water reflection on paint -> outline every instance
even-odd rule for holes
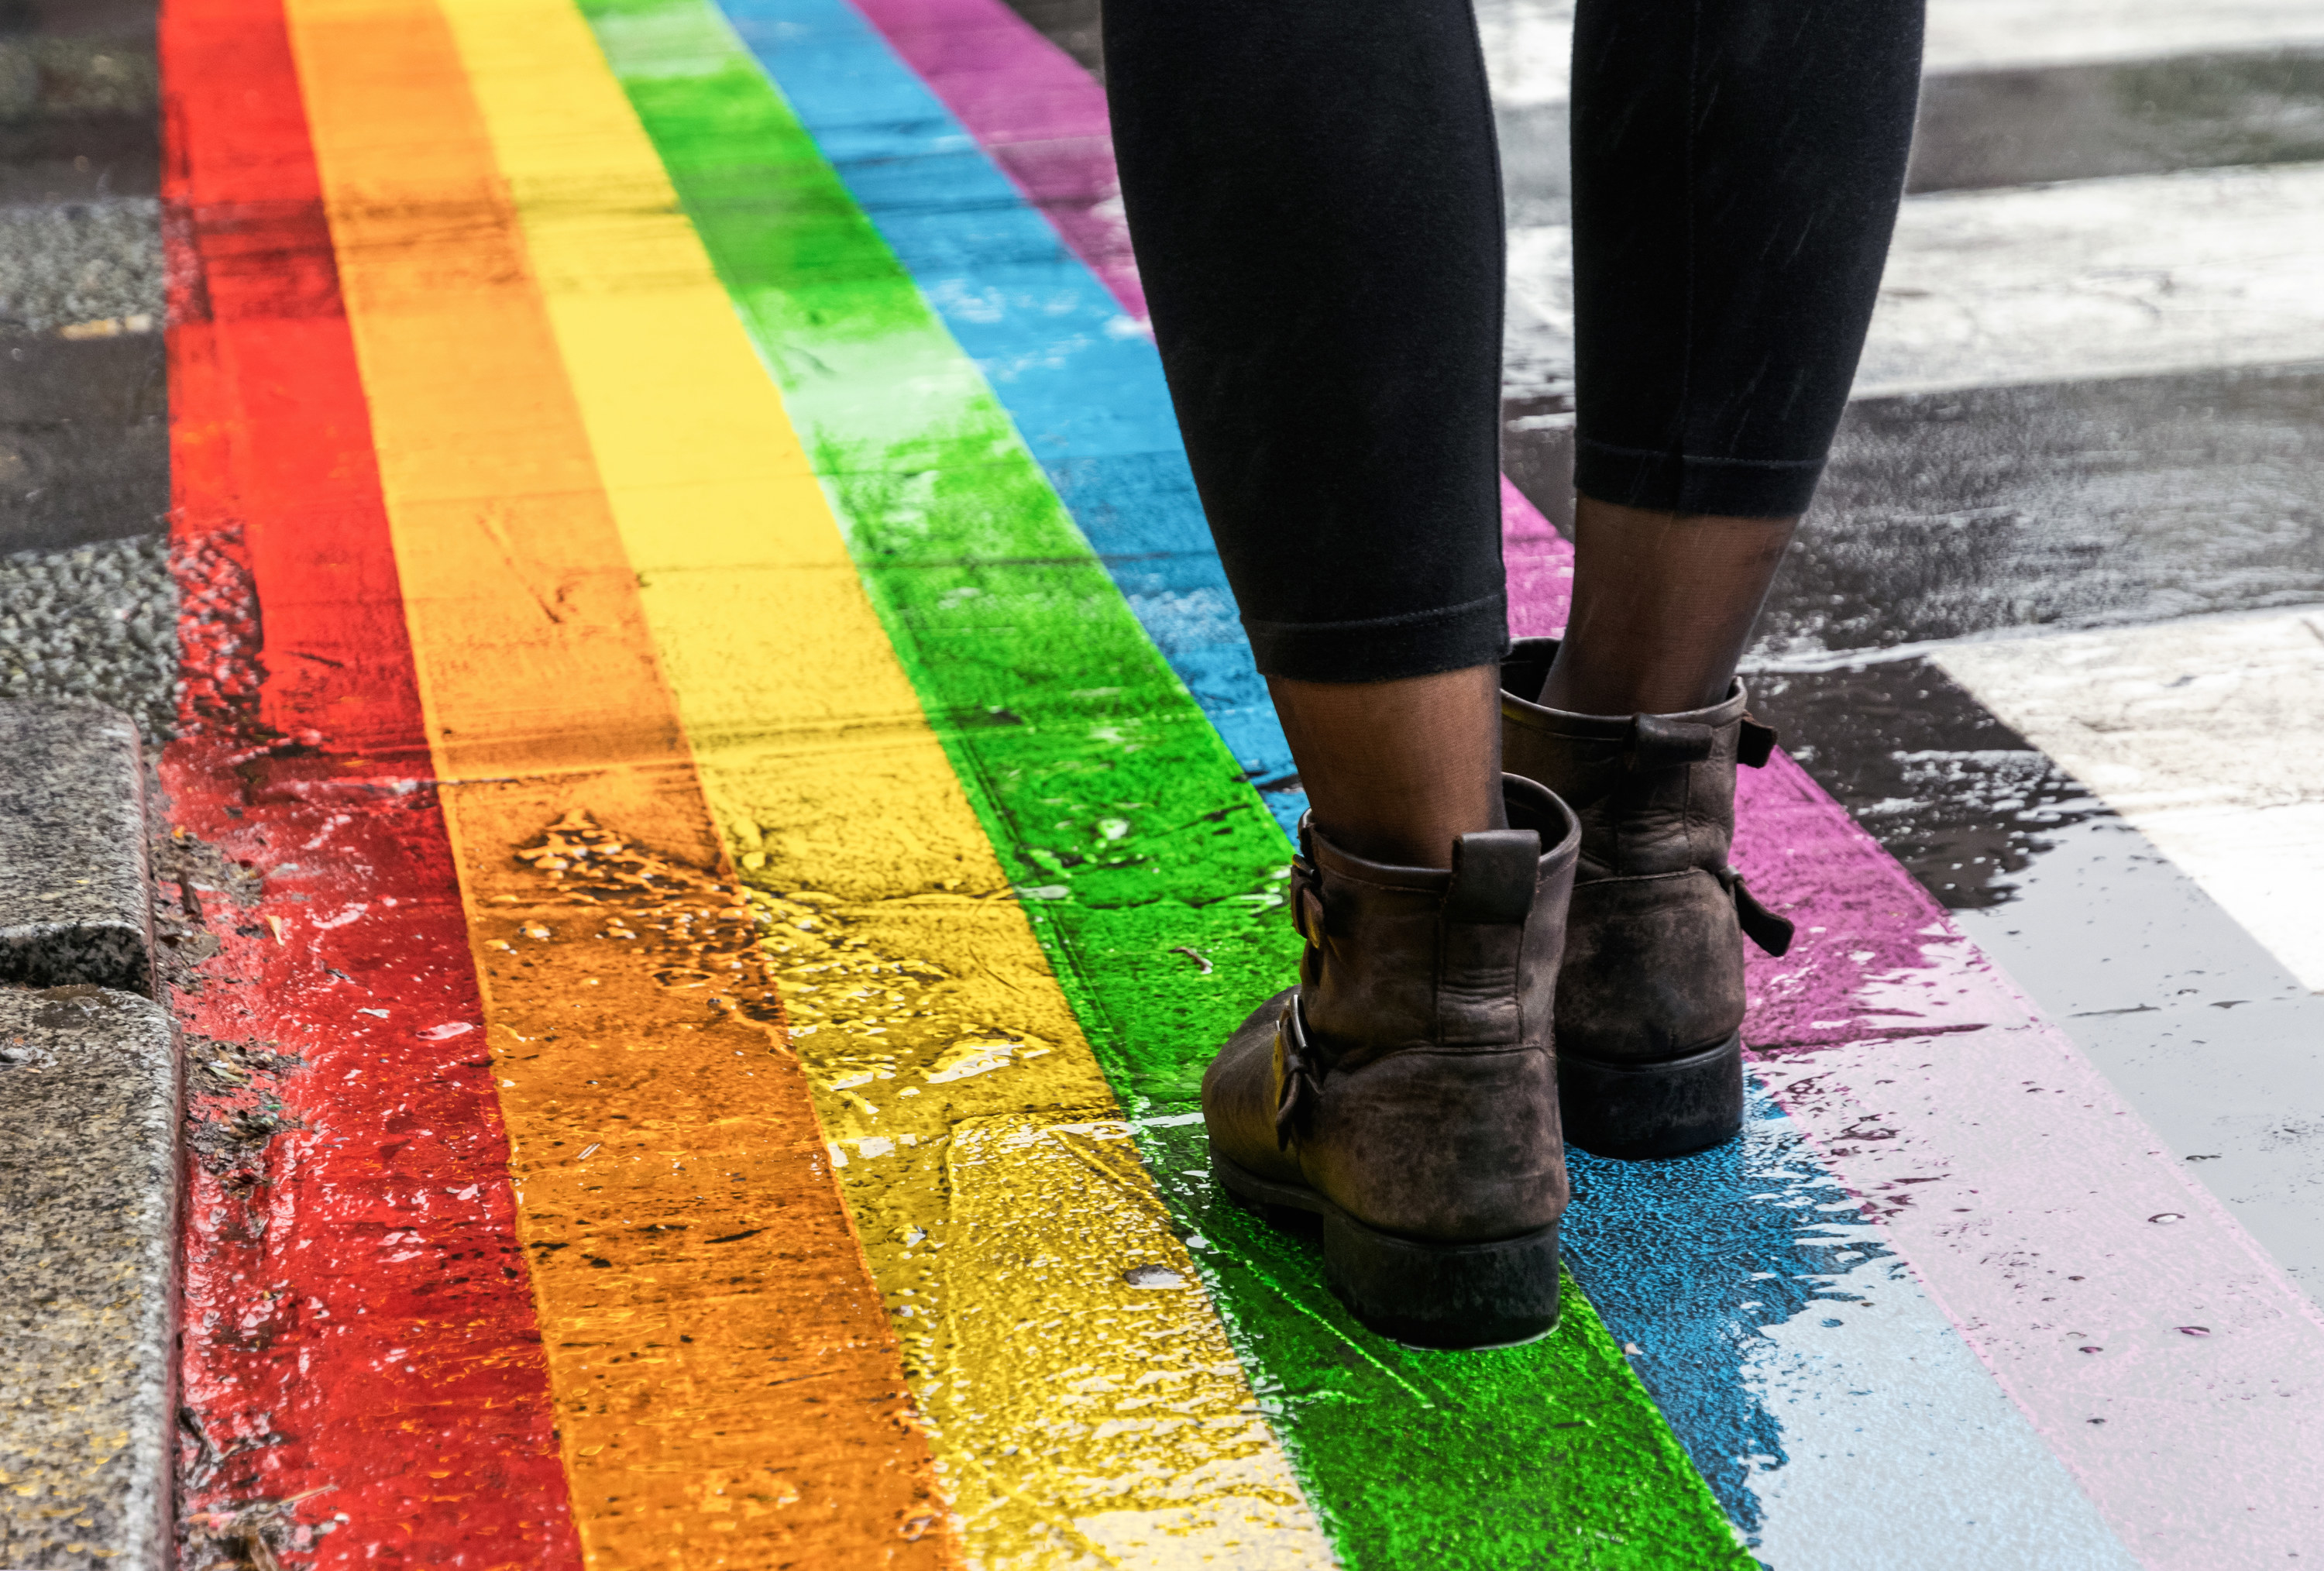
[[[1799,1132],[1765,1094],[1753,1088],[1742,1139],[1692,1157],[1655,1163],[1621,1162],[1570,1152],[1576,1197],[1565,1233],[1571,1267],[1617,1338],[1639,1350],[1634,1364],[1734,1521],[1756,1540],[1765,1515],[1756,1480],[1791,1463],[1784,1437],[1786,1411],[1824,1400],[1809,1368],[1819,1359],[1848,1360],[1855,1341],[1849,1317],[1893,1286],[1903,1269],[1847,1194],[1802,1147]]]

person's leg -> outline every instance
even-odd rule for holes
[[[1575,26],[1572,121],[1578,402],[1576,577],[1573,618],[1544,701],[1594,714],[1671,711],[1715,703],[1724,692],[1782,553],[1819,477],[1870,318],[1908,153],[1919,73],[1922,0],[1580,0]]]
[[[1469,0],[1109,0],[1104,15],[1108,91],[1125,202],[1154,324],[1194,476],[1229,578],[1320,825],[1361,854],[1416,865],[1447,866],[1453,836],[1493,826],[1499,809],[1494,665],[1507,642],[1499,507],[1499,374],[1503,278],[1500,190],[1490,103]]]
[[[1593,715],[1656,714],[1694,709],[1717,703],[1726,690],[1797,521],[1697,515],[1620,505],[1585,496],[1576,499],[1574,591],[1568,629],[1540,701],[1555,708]]]
[[[1368,1326],[1408,1342],[1465,1346],[1526,1339],[1554,1325],[1559,1299],[1558,1226],[1568,1196],[1558,1124],[1550,1009],[1579,835],[1571,813],[1543,787],[1498,774],[1497,665],[1507,642],[1499,513],[1498,421],[1502,230],[1493,123],[1469,0],[1107,0],[1108,91],[1131,234],[1189,458],[1230,580],[1312,802],[1284,892],[1303,946],[1297,984],[1259,1004],[1205,1071],[1202,1102],[1214,1175],[1243,1201],[1320,1214],[1325,1276]]]
[[[1745,935],[1780,955],[1792,926],[1758,904],[1729,864],[1738,763],[1765,763],[1775,738],[1748,716],[1734,670],[1785,545],[1819,476],[1869,319],[1901,187],[1917,85],[1920,0],[1581,0],[1575,33],[1572,120],[1578,401],[1576,586],[1567,638],[1520,643],[1505,667],[1504,744],[1510,769],[1548,785],[1581,814],[1584,842],[1555,1000],[1563,1126],[1573,1144],[1612,1157],[1673,1156],[1729,1138],[1741,1125]]]
[[[1269,678],[1270,695],[1294,753],[1314,818],[1336,844],[1369,860],[1406,866],[1446,867],[1458,836],[1504,824],[1500,787],[1499,667],[1498,663],[1384,682],[1326,683]]]

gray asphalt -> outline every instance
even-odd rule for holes
[[[95,698],[133,715],[149,744],[171,735],[176,704],[179,596],[168,569],[165,528],[169,499],[162,327],[166,305],[158,184],[158,77],[151,5],[115,0],[0,0],[0,698]]]
[[[166,537],[150,534],[57,550],[24,551],[0,559],[0,699],[64,698],[97,700],[132,715],[148,744],[174,735],[180,650],[176,630],[180,599],[169,569]]]
[[[164,310],[159,199],[149,196],[97,200],[0,206],[0,328],[27,336],[85,334],[111,337],[126,326],[149,334],[160,326]]]

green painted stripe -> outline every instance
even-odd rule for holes
[[[1354,1566],[1742,1566],[1750,1561],[1594,1312],[1569,1283],[1565,1327],[1532,1348],[1462,1354],[1420,1354],[1369,1335],[1323,1288],[1316,1250],[1226,1205],[1204,1177],[1200,1125],[1152,1121],[1192,1111],[1202,1065],[1241,1014],[1292,975],[1297,942],[1281,911],[1286,844],[1213,730],[1146,637],[988,388],[775,91],[713,11],[696,0],[584,0],[583,5],[759,347],[850,533],[850,546],[902,660],[1120,1098],[1143,1125],[1143,1152],[1204,1269],[1255,1385],[1344,1558]]]

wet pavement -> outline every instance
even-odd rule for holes
[[[2320,967],[2301,903],[2324,852],[2302,758],[2323,707],[2323,289],[2314,274],[2324,33],[2312,5],[1937,5],[1913,186],[1881,315],[1825,492],[1772,601],[1746,675],[1789,753],[1744,782],[1743,871],[1803,929],[1791,956],[1754,966],[1752,1116],[1741,1141],[1674,1164],[1578,1162],[1564,1327],[1532,1349],[1448,1357],[1370,1336],[1323,1289],[1313,1246],[1229,1206],[1208,1182],[1193,1093],[1209,1044],[1286,973],[1281,829],[1303,805],[1192,498],[1122,232],[1084,0],[199,0],[162,19],[171,162],[160,160],[149,18],[89,7],[0,11],[0,650],[9,694],[106,697],[161,749],[163,941],[192,1075],[180,1524],[187,1566],[811,1564],[2244,1567],[2324,1551]],[[1506,535],[1517,632],[1563,621],[1564,8],[1486,0],[1513,224]]]

